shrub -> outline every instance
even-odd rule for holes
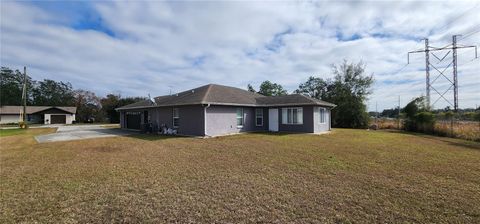
[[[429,112],[420,112],[416,114],[415,113],[414,120],[417,131],[423,132],[426,133],[433,133],[434,128],[435,124],[435,116],[433,113]]]
[[[23,121],[20,121],[18,124],[20,128],[24,129],[28,128],[28,123]]]

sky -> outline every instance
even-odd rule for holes
[[[0,53],[1,66],[20,70],[27,65],[27,73],[36,80],[49,79],[71,82],[74,87],[93,91],[101,97],[109,93],[118,93],[124,96],[155,96],[178,92],[210,83],[246,88],[249,83],[258,88],[261,82],[268,80],[281,84],[291,93],[310,76],[327,79],[333,77],[331,67],[345,60],[356,63],[363,60],[367,75],[373,74],[375,81],[367,103],[369,110],[392,108],[398,105],[400,95],[402,108],[409,100],[425,94],[425,53],[411,54],[407,65],[407,52],[425,48],[423,38],[429,38],[431,47],[442,47],[451,43],[452,35],[460,34],[458,45],[480,45],[480,2],[470,1],[449,1],[443,2],[421,1],[372,1],[368,2],[348,1],[181,1],[174,2],[154,1],[20,1],[0,1],[1,12]],[[475,52],[473,48],[458,49],[459,107],[464,108],[480,105],[480,59],[475,59]],[[453,103],[453,93],[448,84],[453,78],[451,66],[447,67],[452,61],[452,52],[439,51],[431,55],[431,80],[435,79],[431,96],[432,103],[440,97],[437,91]],[[443,108],[449,105],[445,100],[441,99],[434,104],[434,108]],[[441,58],[447,54],[442,62],[435,57]],[[443,71],[444,76],[435,70]]]

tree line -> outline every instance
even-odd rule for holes
[[[451,109],[452,108],[448,106],[442,109],[434,109],[428,110],[435,115],[437,120],[449,120],[453,116],[455,119],[465,121],[474,121],[479,120],[478,118],[480,111],[480,107],[476,108],[472,108],[458,109],[456,113]],[[385,109],[377,114],[377,112],[368,112],[372,117],[376,116],[380,118],[392,118],[397,119],[399,116],[399,107],[394,107],[396,108]],[[404,111],[400,107],[400,117],[405,117]],[[416,97],[413,101],[418,99]]]
[[[104,97],[100,97],[91,91],[80,89],[74,89],[71,83],[47,79],[41,80],[34,80],[27,74],[27,105],[32,106],[73,106],[77,107],[76,121],[81,122],[105,122],[118,123],[120,119],[115,109],[119,107],[147,99],[144,97],[123,97],[119,94],[108,94]],[[18,70],[13,70],[7,67],[1,67],[0,88],[0,105],[22,105],[22,95],[24,79],[24,75]]]

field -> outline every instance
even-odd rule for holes
[[[249,222],[302,223],[480,223],[480,143],[455,139],[395,132],[336,129],[330,134],[320,135],[298,134],[248,134],[208,139],[161,137],[143,135],[64,142],[37,144],[32,136],[52,131],[52,129],[30,129],[23,133],[0,138],[1,179],[0,184],[0,223],[103,223],[120,222],[135,223],[196,222],[245,223]]]
[[[480,141],[480,122],[470,121],[456,121],[452,123],[448,121],[439,120],[435,122],[434,130],[434,134],[441,136],[446,136],[464,139],[474,141]],[[398,129],[398,120],[394,119],[378,119],[377,124],[379,129]],[[371,119],[370,124],[375,124],[374,119]],[[403,128],[402,122],[399,128]]]

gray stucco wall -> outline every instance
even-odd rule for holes
[[[206,135],[211,136],[215,136],[235,133],[244,132],[257,131],[261,131],[268,130],[268,109],[262,107],[264,119],[262,126],[256,126],[255,119],[255,107],[245,107],[225,106],[221,106],[213,105],[206,109],[207,114],[206,115],[207,129]],[[243,108],[244,114],[244,123],[243,127],[237,127],[236,122],[236,114],[237,108]]]
[[[150,116],[153,123],[154,123],[159,127],[164,124],[168,127],[171,128],[173,128],[173,108],[171,107],[160,107],[162,108],[157,108],[150,110]]]
[[[2,114],[4,115],[0,115],[0,124],[14,123],[18,123],[20,118],[20,115],[18,114]],[[43,122],[42,115],[38,114],[28,114],[26,120],[27,118],[27,123],[35,124],[36,123],[41,123]]]
[[[204,122],[203,107],[200,105],[193,105],[191,106],[183,106],[179,107],[179,127],[174,129],[177,129],[178,134],[187,135],[204,136]],[[146,123],[150,122],[159,127],[164,124],[169,128],[173,128],[173,107],[160,107],[156,108],[150,108],[141,110],[128,110],[131,111],[138,111],[142,112],[141,117],[141,123]],[[121,127],[124,128],[126,127],[125,116],[125,112],[121,111]],[[144,115],[145,111],[148,111],[148,120],[144,120]]]
[[[5,114],[4,115],[0,115],[0,124],[13,123],[18,123],[20,118],[19,119],[20,115],[18,114],[13,115]]]
[[[317,133],[325,132],[330,130],[331,119],[330,116],[330,110],[329,108],[325,108],[325,123],[320,123],[320,107],[314,107],[314,123],[313,121],[314,128],[314,132]]]
[[[279,131],[282,132],[301,132],[312,133],[314,132],[313,115],[313,106],[302,106],[303,110],[303,124],[283,124],[282,121],[282,108],[285,108],[283,107],[279,107],[278,109],[279,113]],[[286,108],[294,108],[293,106],[291,107],[285,107]]]
[[[124,115],[125,117],[125,113],[124,111],[120,111],[120,126],[121,128],[125,128],[126,127],[125,124],[125,119]]]
[[[204,110],[203,106],[199,105],[193,106],[185,106],[179,107],[179,126],[177,130],[179,134],[187,135],[200,136],[204,136]],[[173,123],[173,107],[170,111],[170,116]]]

